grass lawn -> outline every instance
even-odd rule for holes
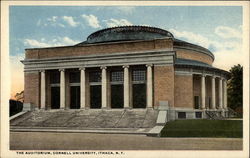
[[[177,120],[168,122],[162,130],[161,133],[161,137],[208,137],[227,138],[242,138],[243,134],[243,124],[242,120],[209,120],[201,119],[199,120]]]

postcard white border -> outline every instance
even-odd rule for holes
[[[100,6],[104,5],[109,6],[117,5],[136,6],[160,6],[164,5],[171,6],[236,6],[243,6],[243,47],[245,59],[243,66],[244,71],[243,88],[244,118],[243,125],[244,129],[243,144],[243,151],[211,151],[175,150],[167,150],[165,151],[161,150],[157,151],[153,150],[133,151],[124,151],[126,152],[125,156],[119,156],[122,157],[142,157],[146,158],[159,157],[157,158],[166,157],[183,157],[187,158],[192,157],[201,157],[206,158],[211,157],[234,158],[243,158],[249,156],[249,89],[249,1],[207,1],[203,2],[199,1],[173,1],[169,2],[161,1],[2,1],[1,4],[1,152],[2,156],[7,157],[44,157],[44,155],[17,155],[15,151],[9,151],[9,124],[8,107],[10,95],[10,77],[9,54],[9,13],[8,13],[10,5],[44,5],[49,6],[53,5],[62,6],[80,6],[78,5],[87,6]],[[112,157],[109,155],[103,155],[100,157]],[[89,156],[83,155],[86,157],[97,157],[94,155]],[[65,157],[64,155],[60,155],[60,157]],[[73,157],[78,157],[78,156],[73,155]],[[79,158],[84,156],[80,155]],[[47,157],[53,157],[51,156],[46,156]]]

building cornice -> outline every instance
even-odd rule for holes
[[[212,67],[207,67],[192,65],[175,65],[175,74],[178,75],[185,75],[192,74],[205,75],[219,77],[223,77],[227,79],[229,78],[230,74],[229,72],[224,70]]]
[[[120,53],[105,54],[95,55],[87,55],[83,56],[65,57],[56,58],[40,59],[31,59],[21,60],[24,65],[24,70],[27,71],[31,71],[43,69],[43,70],[54,69],[61,69],[74,68],[87,67],[85,68],[92,67],[111,66],[134,65],[154,64],[157,65],[173,65],[174,63],[175,53],[174,51],[164,50],[156,50],[152,51],[148,51]]]

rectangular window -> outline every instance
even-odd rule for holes
[[[96,71],[94,72],[90,72],[89,75],[89,81],[92,82],[101,82],[101,72]]]
[[[50,74],[50,83],[53,84],[60,83],[60,72],[58,71],[51,71]]]
[[[186,117],[186,112],[178,112],[178,118],[181,119],[185,119]]]
[[[195,109],[199,109],[199,107],[200,103],[199,105],[200,100],[199,96],[194,96],[194,107]]]
[[[71,83],[80,83],[80,72],[70,72],[69,76],[70,82]]]
[[[202,118],[202,112],[195,112],[195,117],[198,118]]]
[[[114,71],[112,72],[111,73],[111,82],[122,82],[124,79],[124,73],[121,71]]]
[[[144,70],[134,70],[132,74],[132,80],[135,81],[145,81],[146,79],[146,71]]]

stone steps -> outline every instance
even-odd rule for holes
[[[57,128],[80,129],[109,129],[107,128],[114,129],[124,129],[122,128],[131,129],[143,129],[152,128],[156,125],[156,121],[158,114],[158,110],[150,109],[88,109],[84,110],[81,109],[77,110],[40,110],[29,112],[17,118],[10,121],[11,128],[14,129],[15,127],[20,129],[20,127],[41,128]]]

